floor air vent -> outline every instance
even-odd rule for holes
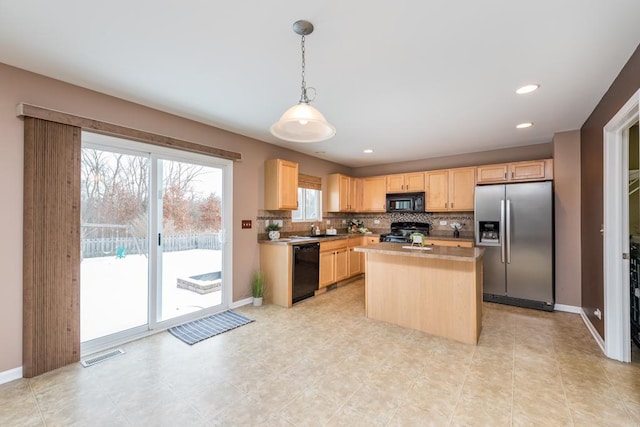
[[[106,353],[86,359],[81,360],[81,364],[85,367],[89,367],[104,361],[120,355],[126,353],[121,349],[117,349]]]

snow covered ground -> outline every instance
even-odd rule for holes
[[[127,255],[124,259],[113,256],[83,259],[81,266],[81,338],[82,342],[138,326],[147,324],[148,313],[148,261],[144,255]],[[221,303],[221,290],[203,295],[177,287],[177,278],[209,273],[222,270],[222,251],[197,249],[184,251],[164,253],[163,258],[163,273],[161,321],[213,306]]]

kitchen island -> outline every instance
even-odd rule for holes
[[[366,256],[365,297],[365,311],[368,318],[380,320],[470,344],[476,344],[481,330],[482,312],[482,263],[483,249],[454,247],[434,246],[408,249],[407,243],[379,243],[372,245],[357,247],[355,251],[364,252]]]

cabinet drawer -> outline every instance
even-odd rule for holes
[[[342,249],[347,249],[348,239],[339,239],[341,240],[324,241],[320,242],[320,250],[321,252],[332,251]]]
[[[427,239],[426,241],[425,239],[425,244],[430,245],[444,246],[457,247],[462,247],[471,248],[473,247],[473,243],[468,241],[463,241],[443,240],[439,240]]]
[[[372,244],[380,243],[380,237],[378,236],[369,236],[364,238],[365,245]]]
[[[365,245],[365,237],[363,236],[350,236],[348,239],[348,247],[350,248],[358,246],[362,246]]]

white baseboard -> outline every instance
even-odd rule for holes
[[[0,384],[2,384],[10,382],[23,377],[23,371],[22,367],[18,367],[20,368],[16,368],[6,371],[0,372]]]
[[[582,313],[582,308],[580,307],[561,304],[555,304],[554,306],[554,310],[557,311],[580,314]]]
[[[580,313],[583,321],[599,346],[603,354],[606,355],[605,346],[605,345],[604,341],[595,328],[588,318],[586,314],[582,309]]]
[[[245,298],[245,299],[233,302],[230,304],[230,308],[237,308],[246,305],[252,304],[253,302],[253,298],[251,297],[247,298]]]

